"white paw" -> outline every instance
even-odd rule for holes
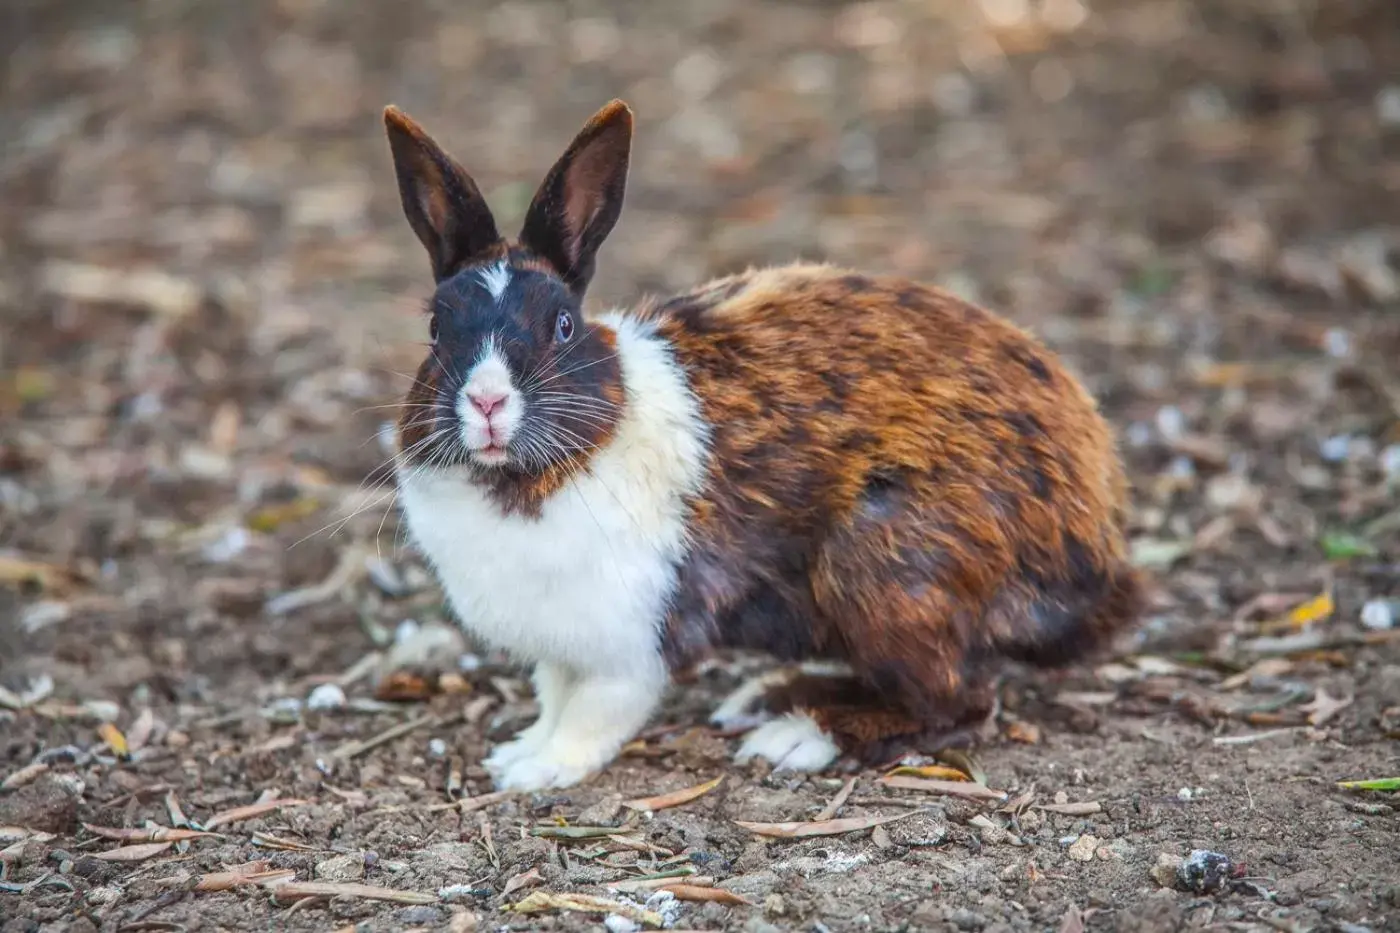
[[[517,761],[533,756],[543,744],[543,735],[532,736],[522,733],[513,740],[499,745],[481,762],[485,768],[494,774],[508,767]]]
[[[596,756],[582,757],[563,755],[554,750],[545,749],[533,754],[516,758],[510,762],[498,767],[487,766],[492,772],[495,784],[499,790],[538,791],[553,788],[566,788],[578,783],[609,762],[609,757],[598,761]]]
[[[755,757],[763,758],[774,764],[774,770],[814,772],[823,770],[839,757],[840,751],[835,743],[808,714],[790,713],[782,717],[769,721],[748,734],[734,759],[742,764]]]

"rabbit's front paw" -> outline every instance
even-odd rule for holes
[[[535,755],[548,741],[546,730],[531,726],[519,733],[515,739],[497,746],[482,763],[485,768],[494,775],[503,771],[516,762]]]
[[[530,792],[553,788],[566,788],[578,783],[595,771],[607,764],[611,756],[596,754],[570,754],[571,750],[545,747],[533,753],[517,757],[510,762],[491,771],[498,789]]]
[[[810,716],[800,713],[791,713],[767,722],[748,734],[735,757],[736,761],[742,764],[757,756],[772,763],[776,771],[818,772],[825,769],[839,757],[840,750],[833,740]]]

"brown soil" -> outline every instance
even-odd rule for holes
[[[1384,2],[1096,0],[1042,0],[1034,16],[995,26],[1018,2],[427,3],[67,3],[7,3],[0,167],[0,725],[0,930],[601,928],[601,913],[505,913],[533,890],[595,894],[674,855],[753,905],[683,903],[673,926],[715,930],[1400,930],[1400,820],[1394,795],[1348,791],[1336,781],[1400,775],[1400,640],[1382,608],[1400,606],[1400,6]],[[844,776],[775,777],[728,762],[735,740],[703,729],[705,710],[742,672],[729,658],[677,692],[642,747],[582,787],[461,811],[448,798],[490,792],[479,757],[531,715],[525,681],[490,658],[425,699],[373,703],[386,674],[454,668],[464,645],[432,640],[444,611],[370,477],[386,456],[376,438],[420,353],[428,266],[399,212],[378,110],[396,101],[458,153],[512,229],[535,182],[585,117],[613,95],[635,106],[638,131],[627,210],[602,259],[593,302],[619,302],[746,266],[803,256],[930,279],[982,300],[1042,334],[1085,377],[1122,435],[1136,489],[1134,540],[1158,582],[1150,616],[1113,661],[1051,677],[1010,677],[994,737],[974,753],[989,785],[1019,797],[1019,809],[887,787],[863,773],[840,817],[901,813],[912,799],[927,809],[881,828],[799,841],[764,841],[733,822],[810,820],[836,794]],[[171,825],[168,797],[195,823],[270,794],[304,801],[131,862],[100,858],[121,844],[82,828]],[[429,895],[418,906],[340,895],[296,902],[259,883],[220,893],[191,890],[200,875],[257,860],[275,869]],[[1153,866],[1196,848],[1223,852],[1235,866],[1210,892],[1185,891]],[[687,805],[641,817],[618,803],[723,776],[722,787]],[[528,832],[558,822],[617,825],[634,848],[604,838],[566,844]],[[348,707],[308,709],[314,687],[343,678]],[[402,735],[352,756],[342,746],[427,717]],[[138,748],[119,759],[97,729],[109,720]],[[1101,806],[1080,816],[1037,809],[1058,799]],[[1312,619],[1289,612],[1323,592],[1333,604]],[[300,607],[278,597],[328,582]],[[543,886],[503,890],[533,868]]]

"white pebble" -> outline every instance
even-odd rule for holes
[[[398,624],[395,631],[394,640],[396,644],[402,645],[407,643],[417,636],[420,629],[419,623],[413,619],[405,619]]]
[[[445,741],[440,738],[432,738],[428,744],[429,754],[436,758],[443,758],[447,753],[447,746]]]
[[[1360,619],[1362,626],[1370,630],[1379,631],[1394,628],[1397,622],[1397,614],[1400,609],[1400,600],[1391,600],[1380,598],[1375,598],[1366,602],[1361,610]]]
[[[311,710],[323,711],[343,708],[346,704],[347,700],[344,690],[336,683],[326,683],[318,686],[311,691],[306,701],[306,707]]]
[[[1388,478],[1400,481],[1400,443],[1389,445],[1381,450],[1379,457],[1381,468]]]
[[[1186,418],[1182,411],[1175,406],[1165,406],[1157,411],[1156,420],[1157,429],[1164,439],[1173,440],[1180,438],[1184,434],[1186,427]]]
[[[1350,333],[1343,329],[1334,327],[1327,330],[1323,337],[1323,344],[1327,353],[1334,358],[1345,358],[1350,356],[1352,352],[1352,338]]]
[[[634,933],[640,929],[639,925],[630,919],[618,914],[610,914],[603,920],[604,927],[611,933]]]
[[[458,657],[458,669],[464,673],[477,671],[481,668],[483,663],[481,658],[477,655],[472,653],[464,653]]]
[[[1323,440],[1320,446],[1320,453],[1323,459],[1329,462],[1338,463],[1349,459],[1352,437],[1345,435],[1336,435]]]

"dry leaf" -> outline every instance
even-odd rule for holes
[[[677,806],[693,801],[715,789],[724,780],[722,775],[712,780],[696,786],[655,796],[624,801],[622,805],[634,810],[655,811]]]
[[[1004,733],[1008,739],[1024,744],[1039,744],[1041,740],[1041,730],[1037,725],[1019,720],[1007,722]]]
[[[144,707],[128,731],[127,740],[128,748],[132,751],[140,750],[148,743],[154,731],[155,725],[155,715],[149,707]]]
[[[269,885],[284,881],[289,881],[295,877],[295,871],[291,869],[271,869],[268,860],[256,860],[218,872],[208,873],[201,875],[193,890],[204,892],[224,891],[240,885],[256,884]]]
[[[214,815],[204,822],[205,829],[212,829],[218,826],[260,817],[284,807],[306,805],[310,801],[288,798],[286,799],[275,799],[231,809]]]
[[[98,733],[101,738],[118,758],[126,759],[130,755],[127,741],[120,729],[111,722],[104,722],[98,728]]]
[[[559,910],[590,913],[617,914],[637,922],[656,927],[664,926],[663,918],[658,914],[630,903],[591,895],[571,893],[555,893],[544,891],[535,891],[519,902],[506,909],[518,913],[537,913],[552,910]]]
[[[1230,676],[1221,682],[1219,686],[1222,690],[1231,690],[1236,689],[1248,683],[1256,677],[1267,678],[1280,677],[1290,672],[1295,664],[1287,658],[1265,658],[1256,662],[1245,670]]]
[[[1063,815],[1082,816],[1102,812],[1102,807],[1100,803],[1095,801],[1085,802],[1053,803],[1036,805],[1036,809]]]
[[[699,886],[687,883],[678,883],[664,886],[658,890],[669,891],[679,900],[701,902],[710,902],[738,906],[754,906],[752,902],[735,892],[719,888]]]
[[[398,890],[352,882],[299,882],[293,881],[276,885],[274,894],[278,900],[312,897],[330,897],[345,896],[413,905],[425,905],[439,902],[438,896],[418,892]]]
[[[903,819],[920,811],[912,810],[894,815],[844,818],[820,821],[786,822],[767,823],[763,822],[733,821],[738,825],[758,835],[779,838],[804,838],[837,835],[866,829]]]
[[[1004,801],[1009,797],[1005,792],[988,788],[984,785],[975,783],[924,779],[910,777],[895,776],[880,778],[880,783],[893,788],[915,790],[958,797],[965,799],[979,801],[987,800]]]
[[[1110,705],[1118,699],[1118,694],[1114,692],[1065,691],[1058,694],[1055,698],[1055,702],[1069,707],[1086,707],[1090,708]]]
[[[885,776],[889,777],[902,776],[964,782],[972,781],[970,777],[962,771],[956,768],[944,765],[928,765],[924,766],[899,766],[888,772]]]
[[[969,776],[973,782],[986,786],[987,782],[987,777],[984,770],[973,756],[961,749],[951,748],[940,752],[935,756],[938,761],[959,769]]]
[[[1331,591],[1326,591],[1302,603],[1291,610],[1281,619],[1264,624],[1259,630],[1265,632],[1298,631],[1313,623],[1330,618],[1336,609]]]
[[[43,762],[35,762],[14,771],[0,782],[0,790],[12,790],[28,784],[50,770],[50,766]]]
[[[1314,697],[1310,702],[1299,707],[1301,711],[1307,713],[1307,720],[1310,725],[1319,726],[1324,724],[1333,718],[1340,712],[1351,705],[1353,701],[1352,697],[1340,698],[1331,696],[1323,689],[1318,689]]]
[[[111,850],[94,854],[95,858],[106,861],[125,862],[140,861],[162,853],[173,846],[174,842],[159,842],[143,844],[124,846]]]
[[[537,885],[542,884],[544,880],[537,867],[515,875],[507,880],[501,892],[503,896],[508,896],[518,890]]]
[[[53,594],[60,594],[71,589],[81,582],[83,578],[73,569],[54,564],[8,556],[0,555],[0,584],[18,587],[37,585],[42,589]]]
[[[888,832],[884,826],[878,826],[872,829],[871,838],[874,845],[881,850],[886,850],[893,847],[893,843]]]
[[[96,826],[88,823],[80,824],[90,832],[103,838],[126,842],[176,842],[189,839],[217,836],[216,833],[156,826],[140,828],[121,828]]]
[[[280,837],[261,831],[255,831],[252,835],[252,843],[257,846],[286,851],[313,851],[316,847],[301,842]]]

